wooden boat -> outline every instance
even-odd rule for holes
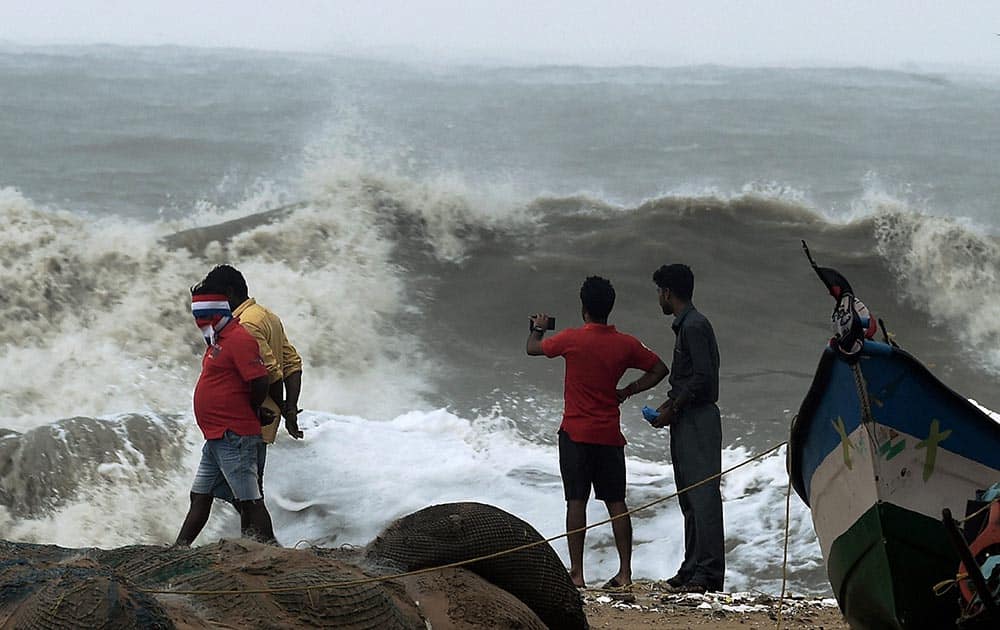
[[[959,612],[955,595],[936,597],[931,588],[943,580],[954,580],[959,559],[940,519],[944,507],[956,514],[965,514],[967,500],[1000,479],[1000,426],[976,406],[940,382],[922,363],[893,344],[871,340],[869,323],[858,319],[849,284],[832,269],[816,268],[838,301],[839,332],[823,352],[812,384],[792,426],[788,452],[789,471],[795,491],[810,508],[833,591],[848,622],[855,628],[953,628]]]

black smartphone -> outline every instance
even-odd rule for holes
[[[548,321],[547,330],[555,330],[555,317],[549,317]],[[533,322],[529,317],[529,330],[533,329]]]

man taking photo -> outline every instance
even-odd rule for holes
[[[548,339],[542,339],[550,321],[547,314],[533,315],[526,347],[527,355],[565,358],[564,416],[558,434],[560,468],[567,505],[566,522],[567,532],[582,529],[586,527],[586,508],[592,487],[597,499],[605,502],[609,515],[613,517],[627,513],[624,448],[626,441],[621,431],[619,405],[630,396],[655,386],[667,375],[668,369],[659,357],[634,337],[619,332],[606,322],[615,302],[615,291],[608,279],[593,275],[586,279],[580,290],[584,327],[565,330]],[[620,564],[618,573],[604,584],[604,588],[621,588],[631,584],[632,527],[630,517],[626,515],[611,521]],[[570,561],[570,577],[576,586],[585,587],[583,560],[585,530],[567,536]],[[646,373],[619,390],[616,386],[627,369],[638,368]]]

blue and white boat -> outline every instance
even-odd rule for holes
[[[950,628],[960,614],[955,596],[936,597],[931,587],[940,582],[955,579],[959,560],[940,519],[944,507],[959,515],[965,514],[967,500],[1000,479],[1000,425],[971,402],[939,381],[921,362],[893,344],[871,340],[875,327],[858,315],[868,310],[857,307],[849,284],[833,270],[814,266],[838,302],[834,315],[838,334],[823,352],[810,389],[792,426],[788,454],[789,470],[796,493],[809,506],[834,593],[848,622],[855,628]]]

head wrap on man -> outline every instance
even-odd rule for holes
[[[196,324],[202,332],[207,345],[214,345],[217,334],[232,320],[232,314],[227,296],[220,294],[209,294],[192,295],[192,311]]]

